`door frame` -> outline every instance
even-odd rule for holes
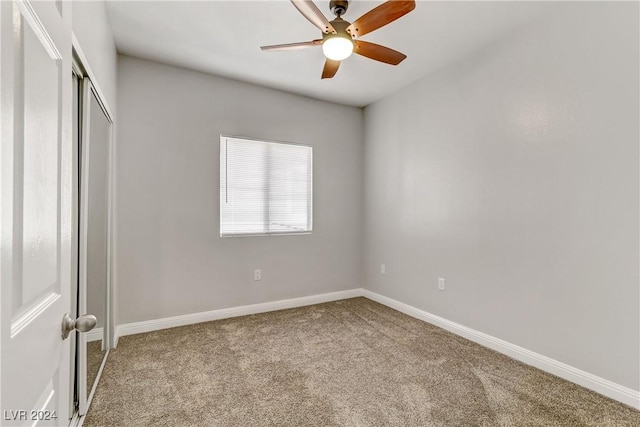
[[[72,72],[78,76],[80,84],[80,112],[78,123],[80,128],[79,139],[76,145],[75,173],[75,178],[80,180],[80,185],[75,180],[75,190],[76,194],[74,238],[78,249],[75,253],[77,285],[72,294],[76,295],[72,302],[74,312],[78,316],[86,313],[86,286],[81,275],[86,269],[86,258],[81,257],[81,250],[86,254],[86,249],[87,223],[87,199],[86,195],[88,171],[88,154],[90,149],[89,128],[85,126],[85,118],[89,118],[89,103],[93,94],[110,124],[107,153],[107,280],[106,305],[103,338],[103,344],[106,351],[95,380],[90,391],[86,386],[86,335],[79,333],[74,354],[78,360],[77,369],[73,365],[72,386],[76,385],[78,404],[76,416],[80,424],[89,407],[109,353],[110,349],[115,347],[114,299],[115,289],[115,258],[114,254],[115,240],[114,224],[115,212],[115,127],[114,114],[110,108],[76,36],[72,32],[73,68]],[[79,300],[78,295],[81,286],[85,287],[84,292],[79,294],[85,297]],[[71,405],[75,403],[72,394]],[[84,170],[79,170],[82,163]],[[81,363],[85,369],[80,369]]]

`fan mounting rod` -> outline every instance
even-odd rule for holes
[[[339,17],[341,16],[347,11],[348,7],[348,0],[331,0],[330,3],[330,9],[335,16]]]

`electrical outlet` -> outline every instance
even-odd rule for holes
[[[382,274],[386,274],[386,268],[385,264],[381,264],[380,267],[380,273]]]
[[[438,289],[441,291],[445,291],[446,286],[444,278],[438,278]]]
[[[254,272],[254,281],[260,281],[261,279],[261,271],[260,269],[256,269]]]

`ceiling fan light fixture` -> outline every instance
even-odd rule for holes
[[[340,36],[335,36],[333,37],[329,37],[325,39],[322,45],[323,52],[325,56],[329,59],[337,61],[343,60],[347,58],[352,54],[354,47],[353,41],[349,38],[344,37]]]
[[[331,10],[337,17],[330,22],[311,0],[290,0],[296,9],[310,22],[322,32],[322,39],[318,39],[304,42],[265,46],[260,46],[263,51],[295,50],[309,47],[322,45],[323,54],[327,58],[321,75],[322,79],[334,77],[340,66],[342,60],[346,59],[354,52],[361,56],[391,65],[397,65],[405,59],[406,55],[384,46],[360,40],[360,37],[387,25],[412,11],[415,7],[415,0],[388,0],[367,12],[352,23],[343,19],[342,15],[346,12],[349,5],[349,0],[330,0],[329,5]]]

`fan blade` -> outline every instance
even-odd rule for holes
[[[393,65],[397,65],[405,59],[406,55],[387,47],[369,42],[358,40],[354,40],[354,53],[382,62]]]
[[[276,45],[262,46],[259,48],[263,51],[280,51],[295,50],[299,50],[314,46],[318,46],[322,44],[322,39],[317,39],[315,40],[306,42],[302,42]]]
[[[330,60],[331,59],[326,59],[322,74],[322,79],[334,77],[340,65],[340,61]]]
[[[304,17],[317,27],[324,33],[337,33],[332,25],[312,1],[308,0],[290,0],[293,4]]]
[[[360,37],[392,22],[412,11],[415,7],[415,0],[408,1],[400,0],[389,0],[366,13],[351,24],[346,30],[352,37]]]

